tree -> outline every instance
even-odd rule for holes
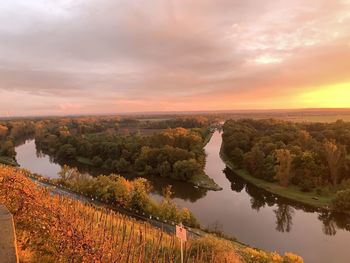
[[[346,150],[344,146],[340,146],[330,141],[326,141],[324,145],[326,154],[326,157],[328,165],[330,171],[331,179],[333,183],[333,185],[337,185],[339,178],[340,170],[345,163],[346,157]]]
[[[120,158],[117,162],[116,167],[117,171],[123,173],[123,172],[127,172],[129,170],[129,166],[130,166],[129,162],[124,159],[125,158]]]
[[[334,210],[342,212],[346,211],[350,211],[350,189],[348,189],[346,190],[338,191],[331,201],[331,206]]]
[[[157,169],[160,175],[160,176],[165,177],[169,177],[171,174],[171,166],[169,162],[168,161],[164,161],[164,162],[158,165],[158,169]]]
[[[57,153],[57,158],[62,159],[74,159],[76,156],[76,149],[70,144],[63,144],[59,149]]]
[[[291,154],[289,150],[285,149],[279,149],[275,151],[275,155],[278,163],[275,167],[276,175],[275,174],[275,179],[279,180],[279,182],[282,186],[287,187],[289,183],[289,181],[291,177],[291,172],[292,162],[294,157]]]
[[[173,166],[174,174],[175,178],[183,180],[189,180],[195,175],[201,172],[201,166],[197,163],[195,159],[190,159],[188,160],[177,161]]]
[[[8,128],[5,126],[0,124],[0,139],[5,138],[5,136],[6,136],[8,132]]]
[[[151,202],[151,200],[149,194],[151,190],[151,186],[149,182],[146,179],[142,178],[138,178],[133,181],[133,187],[131,195],[131,197],[129,205],[131,208],[143,211],[147,211],[147,206],[149,206]]]
[[[244,164],[246,169],[253,175],[258,177],[262,177],[263,173],[263,169],[265,156],[264,152],[257,146],[254,146],[251,151],[245,154],[244,157]]]
[[[2,144],[0,150],[0,154],[6,156],[13,158],[16,156],[16,152],[14,146],[14,144],[12,140],[9,139],[5,141],[6,142]]]
[[[241,168],[243,165],[243,158],[244,152],[238,147],[236,147],[236,148],[232,150],[230,156],[234,162],[235,166],[236,164],[238,168]]]
[[[97,167],[101,166],[103,164],[103,160],[100,158],[102,157],[96,156],[94,158],[93,156],[92,163],[93,165]]]

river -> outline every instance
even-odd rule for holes
[[[205,171],[218,184],[222,187],[223,191],[209,191],[195,188],[188,184],[162,178],[149,178],[154,185],[155,191],[154,196],[157,197],[162,187],[172,183],[174,194],[173,200],[179,205],[189,208],[199,220],[202,226],[221,231],[228,235],[233,236],[238,240],[249,245],[271,251],[276,251],[280,253],[292,252],[302,256],[306,262],[329,263],[341,263],[349,262],[350,254],[349,246],[350,242],[350,218],[343,215],[317,211],[313,209],[275,196],[248,184],[225,166],[219,155],[222,139],[220,131],[216,131],[205,148],[207,155]],[[37,153],[34,140],[29,140],[16,148],[17,160],[21,167],[36,173],[53,178],[61,170],[61,165],[53,162],[47,155]],[[96,170],[91,174],[97,174]]]

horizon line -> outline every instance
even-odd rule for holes
[[[1,116],[0,114],[0,119],[23,118],[29,118],[56,117],[67,117],[90,116],[100,116],[123,115],[164,115],[177,114],[181,115],[190,114],[197,114],[220,113],[275,113],[282,112],[280,113],[293,112],[306,112],[329,111],[350,111],[350,107],[345,108],[283,108],[277,109],[279,108],[273,109],[250,109],[212,110],[196,110],[192,111],[188,110],[182,111],[144,111],[122,112],[98,113],[80,113],[64,114],[66,113],[60,114],[47,114],[19,115],[13,115]]]

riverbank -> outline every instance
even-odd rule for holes
[[[259,188],[263,189],[269,192],[284,198],[297,202],[319,209],[330,210],[329,206],[331,202],[333,195],[325,195],[327,196],[317,194],[316,191],[306,192],[301,192],[298,188],[294,186],[284,187],[272,182],[268,182],[250,175],[247,171],[241,169],[237,169],[233,163],[229,159],[223,151],[223,146],[221,146],[220,152],[220,156],[223,161],[226,165],[229,168],[233,171],[239,176],[248,182]]]
[[[192,184],[196,187],[202,188],[208,190],[217,191],[221,191],[223,188],[218,185],[214,180],[204,173],[202,174],[200,174],[193,176],[191,180],[185,182],[187,182]]]
[[[0,163],[3,164],[7,165],[14,166],[18,167],[19,165],[16,161],[15,159],[5,156],[0,156]]]
[[[199,174],[194,176],[189,182],[190,183],[197,187],[202,188],[208,190],[219,191],[223,190],[223,188],[217,184],[214,180],[204,173],[203,174]],[[210,129],[209,133],[208,133],[203,142],[203,148],[209,143],[215,131],[215,129]]]
[[[203,144],[203,148],[208,144],[212,137],[215,131],[215,129],[213,128],[209,128],[209,132],[205,138],[204,137]]]

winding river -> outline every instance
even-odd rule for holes
[[[173,185],[174,201],[181,206],[188,207],[199,220],[202,226],[221,231],[228,235],[234,236],[240,241],[249,245],[271,251],[276,251],[280,253],[291,252],[301,255],[306,262],[329,263],[341,263],[350,262],[350,218],[346,216],[332,213],[317,211],[313,209],[275,196],[248,184],[225,166],[219,155],[222,140],[220,131],[216,131],[205,148],[207,155],[205,171],[211,177],[222,187],[223,191],[206,191],[181,182],[160,178],[149,178],[154,186],[154,196],[157,197],[162,187],[169,184]],[[17,160],[22,167],[39,174],[50,177],[56,177],[61,168],[60,164],[55,163],[46,155],[37,153],[34,140],[29,140],[16,148]],[[95,170],[89,173],[96,174],[100,172]],[[85,167],[77,167],[83,170]]]

